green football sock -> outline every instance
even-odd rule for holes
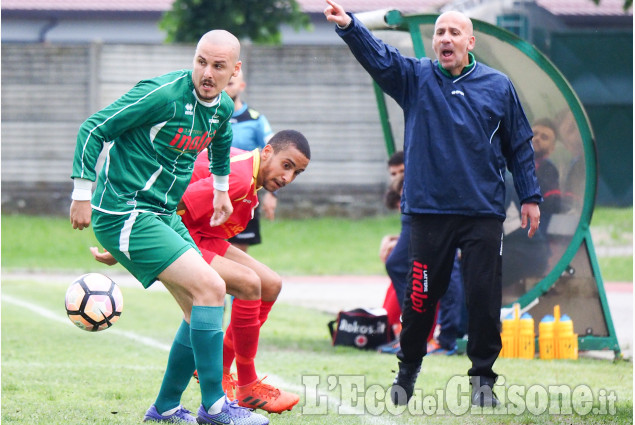
[[[223,338],[222,323],[224,306],[193,306],[191,314],[190,327],[190,337],[200,384],[203,405],[206,410],[210,408],[212,404],[224,396],[222,385],[222,354]]]
[[[179,406],[182,393],[184,392],[192,377],[195,367],[194,356],[190,340],[190,326],[184,319],[175,336],[169,355],[166,370],[158,396],[155,402],[156,409],[161,414],[169,410]]]

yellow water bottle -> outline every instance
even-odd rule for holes
[[[502,322],[502,330],[501,335],[502,347],[500,356],[504,358],[512,358],[517,357],[518,351],[518,339],[519,317],[518,317],[520,308],[519,304],[514,304],[513,308],[513,312],[508,315]]]
[[[535,356],[535,338],[534,319],[528,313],[524,313],[521,317],[519,321],[518,347],[517,358],[533,359]]]
[[[556,339],[558,358],[561,359],[578,359],[578,346],[577,335],[573,331],[573,323],[571,319],[568,315],[564,314],[560,318],[559,322],[557,322],[557,341]]]
[[[553,316],[549,315],[545,315],[539,324],[539,351],[540,359],[555,359],[554,329],[554,325],[555,321]]]

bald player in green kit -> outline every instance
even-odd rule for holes
[[[184,315],[171,349],[165,374],[157,399],[145,414],[144,422],[256,425],[268,424],[268,419],[227,400],[222,389],[222,323],[225,283],[205,261],[176,212],[176,208],[190,180],[197,154],[207,148],[214,182],[214,212],[210,224],[222,224],[232,212],[228,191],[229,160],[232,132],[229,120],[233,112],[233,102],[223,91],[232,76],[236,76],[241,68],[239,40],[227,31],[213,30],[202,36],[196,48],[192,70],[183,70],[142,81],[112,104],[88,118],[81,126],[78,135],[72,174],[74,181],[70,218],[73,228],[81,230],[92,224],[98,241],[147,288],[159,279],[176,300]],[[202,399],[197,419],[180,404],[181,396],[196,369],[199,375]],[[95,169],[102,147],[107,154],[98,178]],[[92,194],[92,182],[97,180],[96,189]]]

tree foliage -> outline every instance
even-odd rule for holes
[[[240,39],[248,38],[255,43],[268,44],[277,44],[281,43],[280,24],[289,24],[296,30],[310,27],[310,22],[308,16],[302,12],[296,0],[174,0],[172,8],[164,14],[159,24],[160,28],[167,31],[167,42],[197,42],[203,34],[212,29],[224,29],[230,32]]]
[[[624,0],[624,4],[623,9],[625,12],[632,8],[633,4],[633,0]],[[592,0],[595,4],[599,5],[601,2],[601,0]]]

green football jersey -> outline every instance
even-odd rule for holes
[[[221,176],[228,175],[230,171],[229,155],[232,139],[230,120],[234,109],[233,100],[223,91],[214,101],[207,103],[197,99],[190,70],[181,70],[140,82],[127,93],[107,107],[88,118],[79,129],[71,177],[96,181],[95,169],[100,152],[105,148],[105,161],[100,173],[92,200],[93,208],[106,213],[122,214],[136,211],[168,214],[174,212],[190,180],[197,155],[207,147],[212,174]]]

